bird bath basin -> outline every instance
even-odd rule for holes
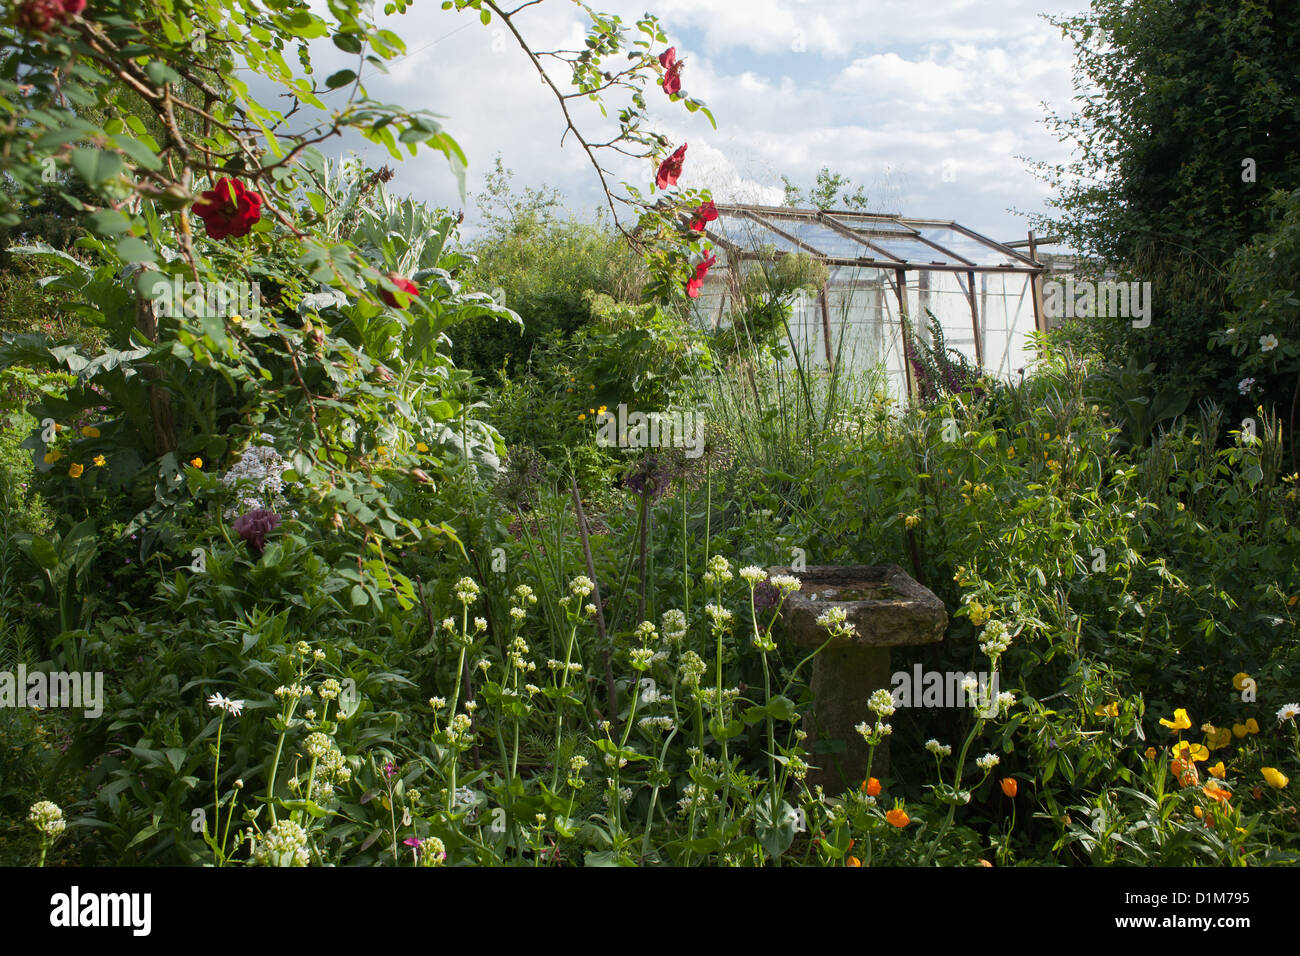
[[[866,704],[874,690],[891,687],[890,647],[940,643],[947,625],[946,607],[935,595],[895,565],[839,566],[811,566],[799,572],[783,567],[768,569],[770,574],[792,574],[801,580],[801,588],[787,597],[781,611],[781,628],[789,641],[799,648],[815,649],[825,643],[829,632],[815,622],[829,608],[840,607],[856,631],[850,638],[833,640],[814,658],[809,683],[815,699],[816,739],[830,746],[827,753],[820,755],[822,768],[809,774],[809,783],[820,783],[830,792],[860,784],[866,773],[867,744],[854,728],[861,722],[875,722]],[[871,773],[882,776],[888,770],[888,737],[877,749]]]

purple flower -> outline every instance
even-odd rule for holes
[[[250,551],[259,556],[264,552],[266,535],[282,521],[280,515],[268,509],[260,508],[248,512],[236,519],[233,527],[236,532],[248,545]]]
[[[652,502],[656,501],[664,495],[668,489],[671,480],[670,469],[656,456],[650,455],[635,467],[626,478],[624,483],[627,488],[639,496],[647,497]]]
[[[769,610],[775,606],[779,597],[779,590],[768,581],[764,580],[757,585],[754,590],[754,607],[756,611]]]
[[[383,769],[386,776],[391,779],[397,775],[397,769],[394,763],[390,761],[385,764]]]
[[[408,837],[403,841],[404,845],[412,847],[419,847],[422,841],[417,837]]]

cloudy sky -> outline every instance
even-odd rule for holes
[[[1028,224],[1012,210],[1043,211],[1048,189],[1031,174],[1023,158],[1060,162],[1069,154],[1044,125],[1045,103],[1060,113],[1072,109],[1072,48],[1041,15],[1081,13],[1082,0],[673,0],[591,0],[594,7],[632,22],[650,7],[684,60],[683,91],[710,106],[719,128],[669,102],[657,87],[646,90],[655,128],[675,143],[690,142],[681,187],[709,187],[720,200],[780,202],[782,175],[809,185],[824,165],[866,186],[873,210],[954,220],[1004,241],[1024,239]],[[562,120],[555,99],[516,44],[497,22],[484,27],[473,12],[442,11],[437,0],[416,0],[408,12],[382,21],[405,40],[409,53],[384,74],[368,73],[362,79],[371,97],[439,113],[470,159],[467,226],[479,218],[472,199],[498,151],[520,185],[558,187],[576,214],[590,218],[601,199],[594,171],[572,139],[561,147]],[[585,32],[582,9],[564,0],[547,0],[519,15],[516,23],[535,49],[574,48]],[[423,152],[400,166],[392,188],[455,209],[462,205],[453,177],[437,154]],[[653,169],[631,161],[611,164],[618,176],[648,187]],[[384,149],[350,137],[347,144],[373,166],[388,161]],[[319,75],[353,64],[337,50],[320,48]],[[599,114],[582,113],[582,121],[598,132]]]

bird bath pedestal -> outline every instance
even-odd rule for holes
[[[809,683],[815,699],[816,735],[810,731],[811,742],[843,742],[843,751],[814,753],[812,762],[821,769],[809,772],[809,785],[821,783],[830,794],[859,784],[865,778],[868,748],[863,738],[854,728],[860,723],[875,724],[866,702],[876,689],[891,689],[890,647],[942,642],[948,618],[942,601],[895,565],[873,566],[813,566],[797,572],[787,568],[768,568],[771,574],[793,574],[801,580],[801,589],[787,596],[781,610],[781,624],[788,639],[800,649],[814,649],[826,642],[829,632],[815,621],[829,608],[842,607],[856,632],[850,639],[835,639],[813,659]],[[888,770],[888,737],[876,750],[871,774],[882,777]]]

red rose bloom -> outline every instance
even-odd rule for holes
[[[260,195],[247,189],[241,182],[223,176],[214,189],[203,192],[200,199],[193,207],[195,214],[203,218],[206,231],[211,238],[221,240],[230,237],[244,237],[261,217],[260,209],[263,201]]]
[[[701,262],[697,264],[695,276],[687,283],[686,289],[688,297],[695,298],[699,296],[704,279],[712,265],[716,262],[716,254],[709,256]]]
[[[48,33],[58,24],[66,24],[83,11],[87,0],[27,0],[18,6],[16,21],[18,27],[30,32]]]
[[[400,290],[412,297],[419,296],[419,290],[416,284],[410,280],[403,277],[396,273],[389,273],[386,278]],[[400,305],[395,294],[381,287],[379,296],[391,307],[402,309],[406,308],[406,305]]]
[[[684,157],[688,144],[684,143],[659,166],[656,177],[656,184],[658,188],[663,189],[670,185],[676,185],[683,168]]]
[[[689,227],[691,231],[699,232],[704,230],[708,222],[716,220],[718,215],[715,205],[713,201],[709,201],[700,205],[695,211],[694,216],[690,223]]]
[[[676,61],[675,47],[671,47],[657,58],[665,70],[663,85],[664,92],[670,96],[679,93],[681,86],[680,72],[681,64]]]

